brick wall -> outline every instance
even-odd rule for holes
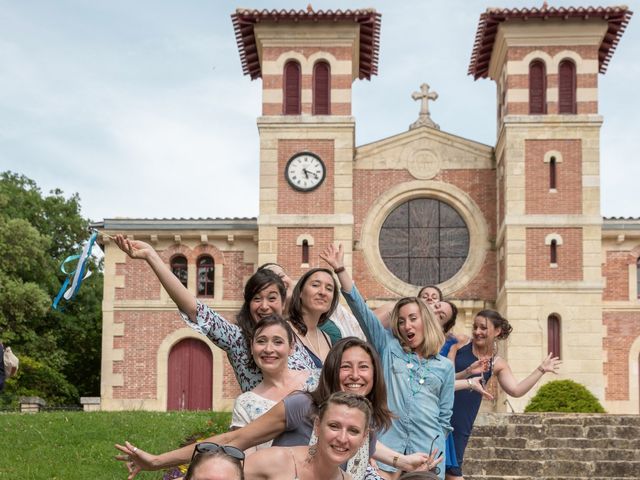
[[[301,235],[307,235],[313,237],[313,245],[309,245],[309,268],[329,266],[319,258],[319,253],[328,245],[333,242],[333,228],[278,228],[278,255],[277,263],[283,266],[288,273],[293,278],[299,278],[308,268],[302,266],[302,247],[296,244],[297,238]]]
[[[640,311],[628,312],[619,312],[603,311],[603,323],[606,328],[607,335],[603,340],[603,347],[606,353],[607,360],[604,364],[604,373],[606,377],[605,396],[608,401],[629,400],[629,351],[631,346],[640,334]]]
[[[603,295],[603,300],[608,301],[625,301],[629,299],[629,272],[628,268],[629,264],[636,264],[636,258],[628,251],[608,251],[606,254],[606,261],[602,269],[603,275],[606,280]]]
[[[124,276],[124,288],[115,288],[115,300],[130,300],[139,299],[158,300],[160,297],[160,284],[156,276],[146,262],[125,257],[125,263],[117,263],[115,270],[117,276]]]
[[[525,210],[526,214],[582,214],[582,140],[576,140],[525,140]],[[562,156],[562,161],[556,164],[556,191],[550,191],[550,164],[543,161],[546,153],[550,151],[558,151]]]
[[[574,281],[583,279],[583,255],[582,228],[526,228],[526,280],[558,281]],[[557,245],[557,267],[553,268],[550,264],[550,246],[545,244],[546,236],[553,233],[559,234],[562,238],[562,245]]]
[[[278,176],[278,214],[332,214],[334,210],[334,140],[281,140],[278,143],[278,172],[284,172],[287,163],[294,154],[305,151],[314,153],[320,157],[325,164],[326,174],[324,182],[316,189],[310,192],[299,192],[292,188],[287,181],[284,174]]]

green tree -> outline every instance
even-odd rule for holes
[[[77,193],[66,199],[61,191],[57,189],[44,196],[34,181],[22,175],[4,171],[0,176],[0,290],[0,339],[25,360],[23,373],[14,381],[8,382],[3,402],[16,402],[18,395],[40,395],[51,404],[76,402],[78,395],[98,395],[100,366],[102,274],[98,264],[91,265],[92,276],[87,279],[73,301],[63,305],[64,311],[52,311],[51,304],[65,278],[59,266],[67,256],[78,253],[88,236],[88,221],[81,216],[79,198]]]

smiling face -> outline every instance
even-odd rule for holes
[[[423,344],[425,339],[424,332],[424,325],[420,309],[417,303],[413,302],[412,303],[408,303],[399,308],[398,313],[398,331],[405,340],[408,346],[413,350],[419,349]]]
[[[317,314],[328,312],[331,307],[334,296],[336,294],[334,280],[331,275],[323,271],[317,271],[307,278],[305,283],[301,287],[300,294],[300,298],[303,312]]]
[[[255,294],[250,301],[249,310],[252,319],[256,323],[263,317],[274,314],[282,315],[283,309],[283,305],[282,298],[276,284],[270,284]]]
[[[479,351],[483,352],[487,352],[489,348],[491,348],[495,339],[500,335],[501,329],[495,327],[492,321],[482,316],[476,316],[474,320],[472,331],[472,341]]]
[[[279,325],[269,325],[256,332],[252,344],[252,354],[255,362],[259,369],[264,373],[281,370],[287,367],[288,356],[293,353],[293,347],[289,342],[286,329]]]
[[[422,300],[428,305],[432,305],[441,300],[440,293],[436,288],[427,286],[423,288],[419,293],[418,297]]]
[[[362,444],[368,432],[367,423],[367,418],[364,412],[359,409],[340,404],[330,404],[321,419],[316,420],[314,427],[318,438],[318,452],[327,460],[337,465],[347,462],[357,451]]]
[[[375,371],[371,357],[365,350],[357,346],[344,350],[340,365],[339,381],[341,391],[367,396],[373,388]]]

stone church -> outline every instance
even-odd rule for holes
[[[347,267],[372,307],[397,296],[415,295],[419,285],[436,284],[460,309],[456,331],[469,333],[475,313],[484,308],[497,308],[513,325],[514,331],[501,350],[519,379],[529,374],[550,351],[564,360],[559,378],[569,378],[586,385],[611,413],[640,413],[640,218],[602,218],[600,211],[600,129],[603,119],[598,113],[598,78],[604,74],[632,14],[626,7],[558,8],[544,6],[540,9],[489,9],[480,15],[468,74],[496,82],[497,142],[490,146],[444,132],[430,119],[428,103],[434,95],[425,84],[413,97],[422,102],[420,117],[408,131],[361,146],[354,145],[356,120],[352,115],[352,84],[377,74],[381,15],[374,10],[300,11],[237,10],[232,17],[244,74],[262,81],[262,115],[258,118],[260,189],[258,218],[156,219],[106,219],[96,225],[105,255],[101,404],[102,409],[229,409],[239,390],[224,353],[184,324],[171,300],[145,262],[128,259],[107,236],[119,233],[151,243],[191,292],[231,320],[239,309],[245,280],[264,262],[279,262],[294,277],[320,263],[318,252],[331,241],[345,246]],[[510,408],[502,394],[484,408],[500,411]],[[521,411],[536,389],[521,399],[510,399],[512,409]]]

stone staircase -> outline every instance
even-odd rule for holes
[[[586,479],[605,480],[640,479],[640,415],[572,414],[547,413],[541,414],[514,414],[480,413],[476,421],[465,455],[464,470],[466,480],[487,480],[564,479],[571,480]]]

